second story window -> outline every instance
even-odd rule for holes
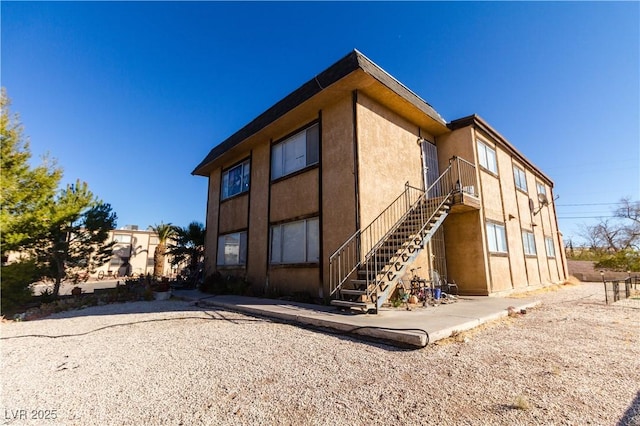
[[[316,124],[294,135],[279,143],[275,144],[272,148],[272,159],[271,178],[274,180],[305,168],[319,162],[319,126]]]
[[[547,195],[546,190],[546,188],[544,184],[540,182],[536,182],[537,193],[540,194]]]
[[[526,176],[525,171],[514,165],[513,169],[514,173],[514,177],[516,188],[517,188],[523,191],[527,192],[527,187]]]
[[[498,174],[496,155],[496,151],[492,148],[479,140],[477,142],[478,158],[479,164],[486,169],[495,174]]]
[[[249,190],[250,176],[250,163],[248,159],[242,163],[235,166],[223,172],[222,179],[222,200],[226,199]]]
[[[113,237],[113,241],[117,243],[127,243],[125,244],[131,243],[132,236],[129,234],[114,234]]]

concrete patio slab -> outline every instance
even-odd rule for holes
[[[301,303],[289,301],[229,295],[213,296],[194,290],[175,290],[174,295],[183,299],[196,301],[202,306],[210,306],[279,320],[292,323],[328,329],[332,331],[379,340],[398,346],[419,348],[448,337],[454,333],[472,329],[484,323],[508,316],[510,306],[517,312],[536,306],[539,302],[531,298],[472,297],[464,296],[451,303],[427,307],[415,306],[409,311],[403,308],[383,308],[377,314],[368,314],[346,311],[339,311],[336,307]]]

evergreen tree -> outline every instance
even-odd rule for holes
[[[87,183],[78,181],[59,193],[50,207],[47,218],[45,232],[37,236],[35,251],[39,265],[43,268],[43,275],[54,280],[53,296],[57,298],[62,280],[69,274],[76,274],[81,270],[91,270],[105,263],[111,256],[114,242],[107,242],[109,231],[115,228],[116,222],[116,214],[112,211],[111,206],[97,199],[89,189]]]
[[[1,143],[0,160],[0,249],[4,260],[7,251],[18,251],[29,247],[35,242],[32,237],[43,232],[47,215],[62,175],[62,169],[56,166],[55,162],[46,157],[39,166],[32,168],[29,163],[31,156],[29,145],[23,134],[23,127],[17,114],[11,114],[10,109],[11,102],[6,94],[6,90],[2,88],[0,94],[0,139]]]
[[[89,190],[87,184],[78,182],[61,191],[57,191],[62,175],[62,169],[46,156],[37,168],[30,165],[31,154],[28,143],[23,134],[23,127],[17,115],[10,112],[10,101],[3,87],[0,94],[0,140],[1,144],[0,161],[0,246],[3,262],[9,251],[20,252],[23,260],[15,277],[11,282],[13,292],[21,294],[20,285],[27,290],[35,274],[55,279],[54,296],[58,295],[61,282],[67,273],[82,269],[91,269],[104,263],[111,255],[112,243],[107,243],[108,232],[115,228],[116,215],[111,211],[111,206],[100,201]],[[8,266],[2,265],[2,273],[9,272]],[[2,279],[2,291],[9,290]]]

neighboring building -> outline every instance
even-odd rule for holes
[[[116,275],[120,277],[131,275],[154,274],[154,253],[158,243],[158,237],[155,232],[148,230],[140,230],[134,225],[128,225],[122,228],[110,231],[107,242],[116,242],[113,249],[113,253],[109,261],[93,270],[90,277],[104,276],[109,277]],[[175,276],[178,272],[176,267],[170,264],[171,257],[166,254],[164,262],[163,276]],[[19,252],[9,252],[2,264],[15,262],[24,255]]]
[[[122,228],[110,231],[108,242],[116,241],[111,259],[103,265],[97,268],[94,274],[98,274],[101,272],[106,276],[116,274],[119,276],[132,275],[153,274],[154,270],[154,253],[158,243],[158,237],[156,233],[150,230],[139,230],[137,226],[126,226]],[[172,267],[170,263],[170,256],[166,255],[164,263],[164,276],[170,276],[175,275],[176,271]]]
[[[314,298],[349,300],[358,304],[374,303],[379,306],[389,295],[400,278],[419,265],[422,276],[435,276],[434,270],[459,286],[459,293],[481,295],[500,294],[566,280],[566,261],[553,203],[553,182],[483,120],[475,115],[446,123],[433,108],[359,52],[355,50],[263,113],[213,149],[192,173],[209,178],[207,215],[206,270],[247,277],[256,291],[271,294],[307,293]]]

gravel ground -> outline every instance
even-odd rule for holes
[[[605,306],[601,284],[581,284],[539,294],[542,305],[522,316],[506,318],[420,350],[402,350],[220,310],[204,310],[182,301],[142,302],[104,306],[59,314],[40,321],[2,324],[2,412],[4,424],[70,425],[153,424],[190,425],[204,424],[317,425],[425,424],[448,425],[640,425],[640,304]]]

